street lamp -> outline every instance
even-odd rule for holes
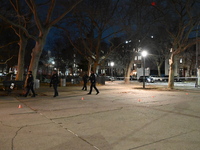
[[[113,77],[113,70],[114,62],[112,62],[110,63],[111,67],[111,80],[114,80],[112,79]]]
[[[147,55],[148,54],[147,51],[143,50],[145,51],[141,51],[143,52],[141,53],[143,58],[143,88],[145,88],[145,58]]]
[[[195,87],[197,87],[198,89],[199,85],[199,78],[200,74],[199,76],[199,70],[198,57],[199,53],[198,55],[199,49],[199,42],[197,41],[198,37],[199,29],[200,22],[199,21],[197,25],[196,38],[196,80]]]

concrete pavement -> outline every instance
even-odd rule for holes
[[[34,98],[28,96],[27,98],[18,96],[14,93],[9,96],[0,96],[0,150],[199,150],[200,144],[200,131],[199,127],[200,123],[200,89],[192,87],[175,87],[175,90],[167,90],[166,86],[162,86],[151,84],[146,84],[146,89],[142,89],[142,83],[134,82],[128,85],[121,84],[122,82],[115,81],[109,82],[102,86],[97,86],[100,92],[97,96],[94,90],[92,95],[87,95],[87,91],[82,91],[80,86],[70,86],[58,88],[60,96],[53,98],[53,89],[48,87],[42,87],[36,90],[38,96]],[[18,108],[21,104],[22,108]]]

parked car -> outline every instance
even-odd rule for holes
[[[160,81],[167,81],[168,83],[168,79],[169,77],[170,76],[166,75],[162,77]]]
[[[174,82],[180,82],[185,80],[185,78],[181,77],[174,76]],[[169,78],[169,76],[168,75],[164,75],[166,76],[162,77],[160,81],[164,81],[168,82]]]
[[[156,75],[150,75],[152,76],[149,76],[153,78],[154,82],[157,81],[162,81],[162,77],[160,77]]]
[[[105,81],[114,81],[116,79],[114,77],[110,76],[105,76]]]
[[[117,80],[124,80],[124,77],[116,77]]]
[[[153,78],[150,76],[145,76],[145,82],[152,83],[154,82]],[[138,80],[139,82],[143,82],[144,77],[143,79],[144,76],[140,76]]]

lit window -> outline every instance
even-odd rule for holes
[[[135,56],[135,60],[137,60],[137,56]]]
[[[140,56],[138,56],[138,60],[141,60],[142,57]]]
[[[182,64],[182,57],[180,60],[180,64]]]

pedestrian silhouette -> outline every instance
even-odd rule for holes
[[[33,88],[34,82],[34,78],[32,74],[32,71],[29,71],[27,77],[26,82],[25,86],[26,84],[26,92],[24,96],[27,97],[31,89],[32,95],[33,93],[32,97],[35,97],[36,96],[35,92]]]
[[[54,91],[54,96],[52,97],[54,97],[58,96],[58,92],[57,87],[59,83],[59,81],[57,71],[56,72],[54,69],[53,74],[51,78],[50,87],[53,85]]]
[[[87,90],[87,88],[88,76],[86,72],[85,73],[82,78],[84,83],[83,82],[83,86],[82,90],[88,91]]]
[[[91,94],[92,92],[93,87],[96,91],[97,92],[96,95],[99,94],[99,91],[96,87],[96,77],[93,70],[92,72],[91,70],[91,74],[89,78],[90,82],[91,82],[90,91],[88,94]]]

